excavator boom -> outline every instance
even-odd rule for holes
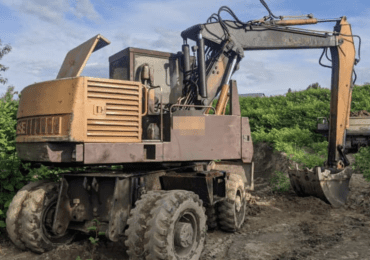
[[[226,21],[194,25],[181,33],[185,43],[189,39],[197,41],[198,67],[198,87],[203,106],[209,104],[220,94],[215,114],[221,115],[227,103],[228,82],[231,74],[235,71],[239,62],[244,56],[244,52],[256,50],[307,49],[330,49],[332,64],[329,143],[326,169],[319,167],[309,171],[292,170],[290,173],[291,183],[297,194],[304,196],[311,195],[316,196],[335,206],[343,205],[347,196],[350,176],[349,170],[344,168],[350,164],[344,154],[345,134],[349,124],[349,118],[351,99],[353,70],[355,63],[355,50],[351,27],[346,18],[338,19],[332,33],[300,29],[296,27],[285,27],[291,25],[317,24],[319,20],[312,18],[306,19],[271,21],[266,22],[260,21],[254,24],[243,24],[239,21]],[[208,59],[205,59],[204,46],[208,48]]]

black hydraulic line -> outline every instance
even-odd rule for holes
[[[361,37],[357,35],[349,35],[339,34],[346,37],[355,37],[359,39],[358,52],[358,59],[355,59],[355,65],[356,65],[360,62],[361,58]]]
[[[189,45],[187,44],[183,44],[182,47],[183,54],[184,60],[184,79],[188,81],[190,78],[190,52]]]
[[[265,7],[268,12],[269,12],[270,18],[280,18],[276,16],[275,16],[270,9],[267,4],[264,0],[260,0],[261,4]]]
[[[354,78],[353,83],[354,86],[357,80],[357,72],[356,74],[355,69],[353,69]]]
[[[327,50],[328,49],[324,48],[319,60],[319,64],[324,67],[329,68],[331,69],[333,67],[331,66],[326,65],[321,62],[324,55],[327,51]]]
[[[208,97],[207,93],[206,80],[206,74],[205,55],[205,51],[204,40],[201,33],[198,35],[197,44],[198,47],[197,52],[198,63],[199,87],[199,93],[202,98],[206,98]]]
[[[328,48],[326,48],[325,55],[327,59],[331,62],[332,62],[332,60],[328,55]]]

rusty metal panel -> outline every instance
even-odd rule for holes
[[[87,86],[86,117],[87,121],[86,138],[86,142],[141,142],[142,132],[141,107],[142,85],[138,82],[91,78],[87,78]]]
[[[77,144],[75,150],[75,161],[78,162],[82,162],[83,160],[84,153],[83,148],[84,145],[82,144]],[[73,155],[72,156],[73,158]]]
[[[205,135],[205,117],[203,116],[181,116],[177,117],[173,117],[173,119],[172,123],[173,129],[178,130],[180,135],[187,136],[192,136],[196,135],[203,136]]]
[[[118,242],[119,236],[123,233],[125,227],[126,227],[129,216],[131,202],[130,197],[132,190],[130,183],[131,180],[128,178],[124,179],[116,178],[113,197],[112,199],[111,206],[109,214],[109,229],[107,235],[107,237],[112,241]]]
[[[16,142],[28,142],[53,141],[68,141],[68,134],[70,126],[71,119],[71,115],[56,115],[54,116],[43,116],[31,117],[17,120]]]
[[[241,137],[241,122],[240,117],[225,115],[227,116],[204,115],[205,123],[205,135],[183,135],[183,130],[175,128],[171,129],[171,142],[165,142],[163,151],[164,155],[164,161],[182,161],[203,160],[226,159],[241,159],[241,147],[240,143]],[[173,116],[173,122],[177,121],[176,116]],[[199,133],[199,131],[195,131],[195,133]]]
[[[57,79],[72,77],[78,77],[81,73],[86,64],[86,63],[90,56],[92,52],[93,52],[110,44],[110,41],[101,35],[99,34],[97,35],[68,52],[58,74]]]
[[[121,163],[150,162],[163,161],[163,157],[162,153],[163,145],[162,143],[156,143],[150,142],[152,143],[84,143],[84,164],[98,164]],[[146,159],[144,145],[149,145],[155,145],[156,149],[155,159]]]
[[[19,158],[26,161],[43,162],[52,162],[59,163],[74,162],[73,153],[76,148],[76,144],[72,143],[17,143],[16,146],[17,153]]]
[[[72,219],[72,209],[70,203],[70,201],[68,195],[68,183],[63,177],[62,180],[60,184],[60,188],[57,203],[55,210],[54,219],[52,227],[52,231],[56,234],[64,234],[66,231],[70,222]]]
[[[245,163],[250,163],[252,162],[253,154],[253,144],[252,139],[249,122],[249,118],[245,117],[240,118],[242,122],[241,126],[242,126],[241,130],[242,134],[241,142],[242,156],[242,161]]]
[[[217,162],[213,165],[212,169],[219,171],[223,171],[233,173],[238,175],[241,176],[244,182],[246,189],[250,190],[254,190],[254,163],[244,163],[241,161],[220,161],[222,162]]]

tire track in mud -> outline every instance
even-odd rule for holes
[[[358,202],[349,199],[348,204],[340,209],[334,209],[320,200],[312,197],[300,198],[291,192],[284,194],[272,194],[267,185],[256,185],[264,188],[254,193],[260,198],[255,206],[261,211],[256,215],[249,216],[241,232],[223,239],[223,233],[215,233],[216,241],[210,237],[211,242],[220,254],[215,254],[209,246],[202,256],[201,260],[216,259],[248,259],[252,260],[287,259],[308,259],[312,260],[331,259],[370,259],[370,220],[369,215],[363,213],[370,210],[366,203],[370,192],[370,183],[365,183],[361,175],[356,174],[351,181],[352,198],[359,194],[369,194]]]

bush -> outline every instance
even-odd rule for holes
[[[355,112],[363,110],[370,112],[370,85],[366,85],[364,86],[356,86],[354,87],[352,95],[351,112]]]
[[[263,129],[257,132],[251,134],[254,142],[268,142],[273,144],[274,148],[278,151],[285,152],[291,159],[305,167],[311,168],[315,166],[319,166],[323,165],[327,157],[327,151],[328,141],[321,141],[322,137],[315,134],[306,129],[300,129],[297,125],[293,128],[272,129],[270,132],[267,132]]]
[[[256,132],[263,128],[267,133],[273,129],[292,128],[297,126],[301,129],[306,129],[312,132],[317,128],[317,117],[328,117],[330,108],[330,90],[326,89],[310,89],[305,91],[287,93],[286,96],[260,97],[240,97],[240,103],[242,116],[249,117],[252,132]]]
[[[17,156],[15,149],[16,121],[16,115],[18,107],[18,102],[14,100],[12,94],[8,91],[0,101],[0,184],[1,182],[0,191],[0,228],[5,227],[4,218],[5,220],[5,214],[13,197],[18,189],[22,188],[25,183],[26,179],[19,171],[20,161]]]
[[[22,164],[16,153],[15,141],[16,133],[16,118],[19,100],[13,100],[13,88],[8,88],[8,90],[0,100],[0,184],[0,228],[4,228],[5,224],[6,212],[10,204],[12,199],[18,190],[31,181],[36,181],[42,179],[58,180],[57,174],[64,171],[58,168],[51,170],[47,167],[42,165],[40,168],[30,168],[30,164]]]
[[[327,158],[327,151],[328,143],[324,137],[315,133],[318,117],[325,117],[329,118],[330,110],[330,90],[312,86],[306,90],[295,92],[289,92],[284,96],[262,97],[250,97],[240,98],[241,110],[242,116],[249,117],[253,140],[255,142],[270,142],[274,146],[275,150],[285,152],[292,159],[303,166],[310,168],[317,166],[322,166]],[[353,90],[351,108],[352,112],[363,110],[370,110],[370,84],[363,86],[355,86]],[[362,157],[364,152],[357,155]],[[318,86],[318,83],[314,84]]]
[[[353,169],[361,172],[366,180],[369,181],[370,181],[370,159],[369,161],[370,155],[370,147],[362,147],[357,154],[354,155],[355,161],[354,166],[353,164]]]

